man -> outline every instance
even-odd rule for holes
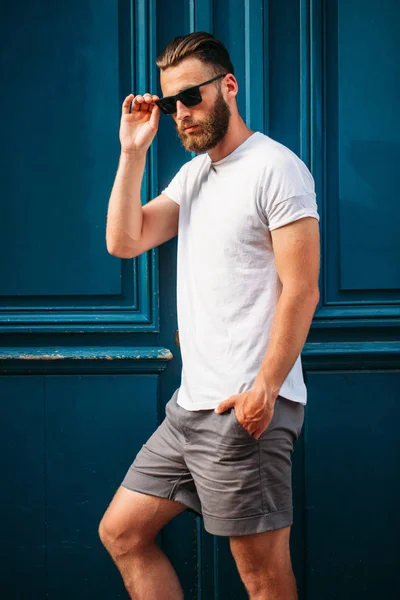
[[[112,255],[132,258],[178,235],[177,309],[182,359],[182,383],[167,404],[165,420],[141,449],[101,521],[99,534],[120,571],[130,596],[136,600],[177,600],[183,598],[182,589],[170,562],[154,540],[161,527],[186,509],[202,514],[207,532],[230,537],[230,547],[243,582],[251,600],[295,600],[298,596],[290,559],[289,538],[292,521],[291,453],[302,428],[306,395],[300,357],[319,298],[319,224],[313,178],[304,164],[291,150],[259,132],[251,131],[239,115],[236,100],[238,86],[227,50],[213,35],[201,32],[174,39],[158,59],[163,98],[148,94],[127,97],[123,103],[120,133],[121,159],[110,199],[107,226],[107,248]],[[146,154],[158,129],[160,111],[171,115],[184,148],[199,155],[184,164],[167,188],[155,199],[141,207],[140,190]]]

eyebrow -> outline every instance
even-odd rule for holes
[[[186,90],[196,86],[200,84],[197,83],[195,84],[191,84],[187,86],[186,87],[181,89],[175,94],[169,94],[168,96],[164,96],[164,98],[168,97],[172,97],[175,96],[180,93]]]

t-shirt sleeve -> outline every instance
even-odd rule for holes
[[[261,186],[261,212],[270,231],[305,217],[313,217],[319,221],[318,206],[317,208],[314,180],[306,165],[293,153],[281,159],[278,164],[268,169],[264,175]]]
[[[183,194],[185,187],[187,164],[189,163],[185,163],[176,174],[167,186],[161,193],[165,193],[168,197],[180,205],[182,200]]]

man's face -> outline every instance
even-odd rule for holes
[[[177,112],[172,115],[178,135],[186,150],[199,154],[214,148],[226,135],[231,114],[230,108],[224,98],[220,86],[221,79],[200,88],[202,102],[194,107],[186,107],[178,100],[177,105]],[[209,67],[196,58],[188,58],[175,67],[171,67],[161,72],[161,86],[164,96],[175,95],[184,89],[204,82],[212,78],[214,74]],[[194,129],[188,128],[195,125]]]

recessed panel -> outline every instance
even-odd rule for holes
[[[0,454],[1,487],[0,504],[2,519],[0,534],[0,598],[7,600],[31,600],[46,598],[46,533],[45,529],[46,513],[45,445],[44,416],[44,379],[40,376],[25,376],[19,377],[1,376],[0,381],[0,401],[1,421]]]
[[[339,172],[341,283],[341,289],[400,289],[400,269],[396,258],[400,252],[399,234],[400,206],[398,199],[398,166],[400,162],[400,116],[399,112],[400,94],[400,70],[399,66],[400,44],[398,25],[400,18],[400,4],[395,0],[384,0],[378,7],[373,3],[360,0],[339,1],[338,19],[339,49],[338,87],[340,91],[339,100]]]
[[[2,187],[2,217],[0,221],[0,251],[3,259],[0,264],[0,296],[116,295],[121,293],[121,261],[107,254],[105,236],[107,205],[118,161],[119,151],[118,133],[120,112],[119,91],[119,60],[118,3],[111,0],[103,2],[72,0],[66,3],[33,1],[3,5],[1,19],[3,93],[0,97],[0,109],[2,116],[2,142],[0,148],[0,164]]]
[[[397,542],[399,533],[398,500],[400,489],[398,470],[400,455],[398,439],[400,372],[356,372],[309,373],[307,379],[309,393],[305,424],[305,514],[307,557],[307,600],[315,600],[340,598],[344,600],[384,598],[388,600],[397,600],[400,587],[400,578],[397,556]]]
[[[335,21],[333,5],[329,5],[326,21],[327,33],[327,120],[329,124],[326,135],[327,153],[327,199],[333,236],[330,240],[329,252],[337,253],[339,262],[336,286],[339,292],[353,291],[378,292],[374,297],[382,299],[381,291],[400,290],[400,272],[396,258],[400,253],[400,245],[398,232],[400,220],[400,204],[398,200],[397,185],[400,148],[398,141],[400,134],[400,73],[398,57],[400,53],[400,39],[398,33],[398,24],[400,17],[400,4],[394,0],[385,0],[378,5],[360,0],[339,0],[337,4],[337,25]],[[339,246],[335,251],[333,244],[335,239]],[[334,271],[329,274],[332,279],[336,275]]]

